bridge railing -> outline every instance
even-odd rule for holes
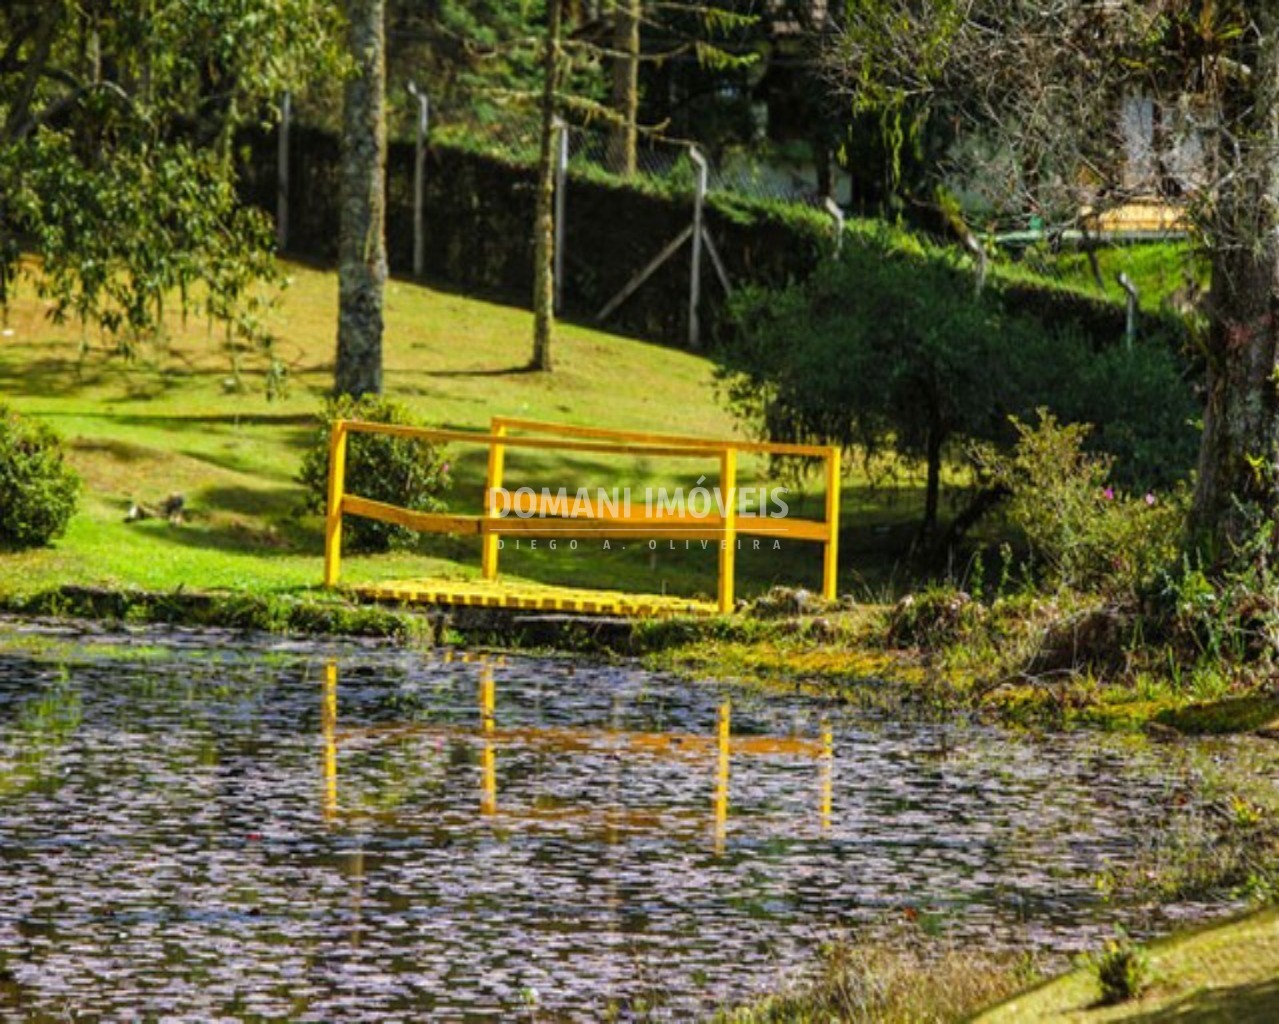
[[[632,540],[650,530],[672,539],[719,541],[718,609],[725,614],[733,610],[736,545],[740,536],[763,536],[821,543],[824,548],[822,593],[827,600],[835,599],[838,550],[840,451],[837,447],[741,441],[719,441],[674,434],[619,431],[496,416],[488,432],[424,428],[349,420],[336,420],[331,431],[325,543],[325,586],[337,586],[341,569],[341,528],[344,514],[391,523],[422,533],[477,534],[482,542],[481,571],[484,579],[497,580],[501,536],[506,535]],[[590,515],[575,515],[572,509],[533,494],[510,494],[504,490],[505,458],[509,449],[521,449],[672,458],[716,458],[719,463],[720,510],[717,514],[691,515],[684,509],[660,508],[640,514],[596,504]],[[420,512],[346,492],[346,468],[349,436],[356,433],[378,434],[432,442],[485,445],[489,453],[482,515]],[[824,519],[774,518],[756,514],[738,514],[737,455],[756,454],[822,459],[827,480]]]

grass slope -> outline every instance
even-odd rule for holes
[[[86,481],[81,511],[52,550],[0,555],[0,593],[25,592],[71,582],[87,584],[285,590],[315,585],[321,574],[319,518],[296,514],[303,495],[294,480],[301,454],[315,431],[313,416],[331,383],[337,301],[335,274],[290,264],[292,282],[272,323],[291,382],[287,397],[268,402],[258,364],[246,357],[243,388],[236,390],[228,354],[202,324],[170,323],[167,347],[144,346],[132,363],[82,342],[79,325],[53,325],[29,285],[20,291],[0,340],[0,400],[51,423],[69,442],[72,462]],[[557,335],[557,368],[552,375],[526,373],[531,331],[528,312],[396,280],[387,287],[386,390],[440,426],[482,428],[494,414],[718,437],[733,436],[737,427],[716,396],[711,363],[703,357],[564,324]],[[506,551],[503,572],[551,582],[673,593],[713,593],[716,569],[714,551],[601,550],[584,542],[579,552]],[[713,483],[718,467],[710,460],[608,459],[529,452],[508,454],[508,486],[631,486],[639,498],[646,486],[691,487],[702,473]],[[431,575],[471,575],[478,571],[477,542],[429,537],[420,551],[344,561],[344,580]],[[876,522],[879,532],[858,531],[867,551],[882,546],[883,530],[909,523],[918,511],[918,483],[906,478],[898,486],[849,488],[850,527]],[[749,594],[775,581],[813,585],[820,581],[820,550],[796,543],[780,554],[741,557],[738,588]],[[485,449],[457,446],[450,452],[456,484],[448,502],[456,511],[479,511]],[[134,500],[156,505],[172,492],[182,491],[193,514],[185,527],[156,521],[125,524],[123,515]],[[791,497],[792,507],[820,516],[824,496],[811,488]],[[776,481],[762,462],[746,461],[742,483]]]
[[[1159,1021],[1194,1022],[1229,1021],[1235,1024],[1266,1024],[1279,1019],[1279,909],[1271,909],[1228,923],[1180,935],[1153,944],[1150,951],[1154,983],[1140,999],[1114,1006],[1098,1006],[1099,988],[1093,971],[1080,969],[1017,996],[974,1018],[981,1024],[1013,1024],[1017,1022],[1050,1020],[1066,1022]]]
[[[1121,272],[1127,275],[1137,289],[1140,310],[1153,314],[1176,300],[1183,302],[1207,290],[1210,275],[1207,262],[1184,241],[1107,246],[1095,250],[1096,271],[1102,276],[1100,285],[1087,252],[1075,249],[1052,254],[1033,249],[1021,252],[1003,253],[991,270],[995,276],[1006,280],[1061,288],[1122,305],[1126,302],[1126,293],[1116,280]]]

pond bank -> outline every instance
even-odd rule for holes
[[[1145,729],[1170,739],[1180,735],[1252,733],[1279,740],[1279,692],[1224,686],[1206,696],[1153,676],[1107,681],[1075,637],[1077,665],[1032,671],[1007,669],[1016,659],[955,634],[953,628],[973,606],[944,607],[927,621],[905,601],[895,607],[864,605],[809,612],[787,606],[787,598],[731,617],[640,619],[530,612],[491,608],[420,608],[360,603],[330,592],[163,591],[71,586],[0,599],[0,613],[236,629],[318,636],[374,637],[418,645],[481,645],[517,651],[561,652],[608,659],[641,658],[649,667],[781,692],[798,690],[850,699],[892,700],[968,710],[1006,722],[1058,726],[1082,725],[1122,731]],[[1009,648],[1025,642],[1008,631]],[[1045,660],[1042,645],[1029,662]],[[1040,627],[1049,636],[1056,627],[1051,623]]]

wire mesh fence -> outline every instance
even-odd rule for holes
[[[632,164],[609,124],[562,124],[567,136],[567,174],[615,180],[619,183],[676,194],[691,194],[696,188],[697,168],[688,153],[697,147],[708,164],[708,191],[759,200],[824,207],[827,198],[819,191],[816,168],[801,161],[785,162],[740,148],[719,152],[710,151],[692,141],[644,131],[637,132]],[[442,120],[435,129],[440,138],[463,139],[480,151],[514,163],[535,165],[539,157],[541,124],[535,114],[514,113],[503,119],[483,126]]]
[[[690,142],[641,131],[630,156],[608,124],[561,124],[551,139],[555,176],[553,274],[557,309],[636,335],[698,348],[721,335],[728,296],[740,285],[782,283],[840,249],[843,217],[838,207],[819,200],[813,176],[780,172],[729,153],[709,154]],[[418,108],[402,108],[387,159],[387,250],[391,270],[447,280],[461,287],[520,294],[532,289],[537,170],[543,141],[540,117],[531,109],[483,118],[435,111],[418,94]],[[261,137],[251,149],[243,185],[252,202],[276,213],[279,248],[311,258],[333,259],[338,235],[341,145],[330,118],[320,119],[304,105],[290,104],[297,123]],[[747,216],[709,201],[717,193],[825,209],[820,217]]]

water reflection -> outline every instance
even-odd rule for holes
[[[602,766],[610,778],[610,801],[576,806],[556,802],[552,814],[557,820],[602,818],[608,843],[620,841],[620,826],[666,828],[670,816],[625,807],[621,795],[627,763],[650,758],[697,762],[713,752],[711,823],[712,848],[719,855],[725,851],[729,823],[731,766],[733,757],[811,758],[818,766],[817,818],[821,835],[829,834],[832,821],[834,766],[834,737],[828,722],[820,722],[820,738],[758,734],[733,738],[731,700],[718,705],[714,735],[626,730],[619,725],[620,704],[614,701],[614,720],[606,727],[593,729],[538,726],[499,729],[495,668],[505,665],[505,658],[465,654],[458,660],[478,664],[478,732],[468,725],[349,729],[341,736],[367,747],[368,743],[417,742],[434,737],[439,744],[464,742],[477,737],[480,774],[479,815],[487,819],[498,815],[498,748],[519,747],[565,756],[605,750],[611,760]],[[338,663],[332,659],[325,664],[322,684],[321,729],[323,740],[323,818],[332,824],[339,812]],[[547,807],[511,807],[503,810],[503,818],[514,822],[547,820]],[[447,651],[442,661],[452,663],[455,655]]]
[[[324,741],[324,786],[323,815],[326,821],[332,822],[338,812],[337,756],[336,728],[337,724],[337,694],[338,670],[336,662],[330,661],[325,665],[321,715],[322,730]]]
[[[58,659],[0,655],[0,959],[23,1001],[16,1008],[0,985],[0,1016],[289,1020],[512,1019],[519,1015],[555,1020],[650,1019],[687,1021],[775,984],[779,974],[813,963],[813,950],[834,933],[880,927],[883,920],[925,923],[957,942],[1072,952],[1142,917],[1097,895],[1097,873],[1131,860],[1157,831],[1177,828],[1176,816],[1203,813],[1181,744],[1150,751],[1130,740],[1069,733],[1040,739],[975,723],[930,721],[791,698],[757,698],[660,677],[634,668],[522,659],[484,661],[357,645],[322,649],[273,639],[252,651],[240,636],[146,634],[109,639],[164,646],[164,659],[95,656],[92,646]]]
[[[715,849],[717,853],[723,853],[727,830],[728,805],[729,795],[731,704],[726,700],[719,708],[717,714],[717,765],[715,778],[714,811],[714,833]]]
[[[497,813],[496,753],[494,744],[496,696],[496,690],[492,667],[486,663],[480,679],[480,712],[484,739],[482,749],[482,778],[480,811],[482,815],[490,816]]]

